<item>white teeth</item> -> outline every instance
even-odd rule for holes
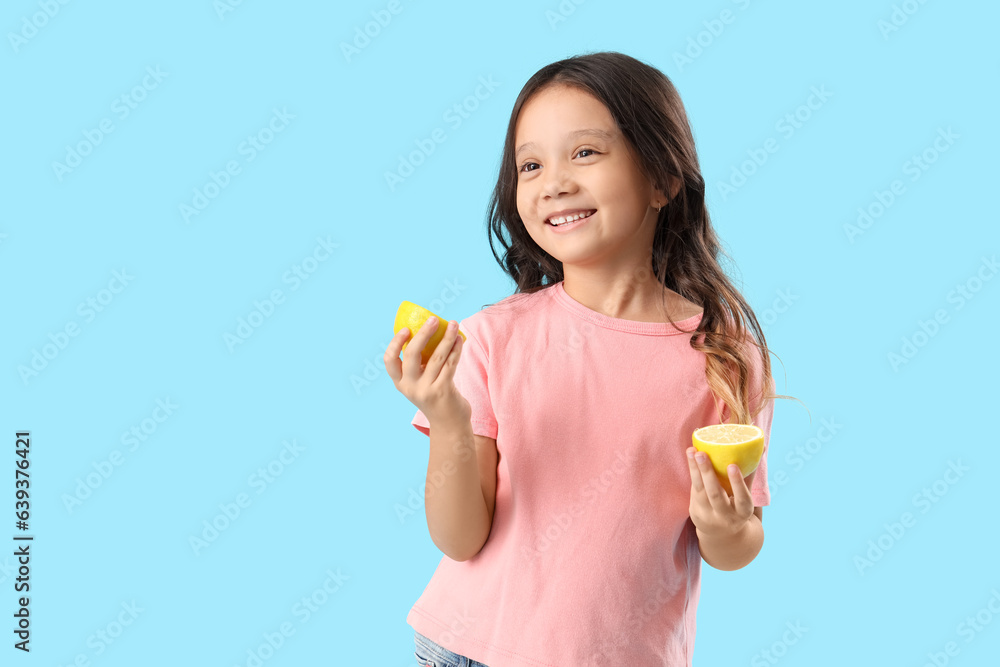
[[[569,216],[554,217],[549,219],[549,222],[555,226],[568,223],[585,217],[589,217],[595,211],[589,211],[591,212],[580,213]]]

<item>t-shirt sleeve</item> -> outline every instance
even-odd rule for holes
[[[472,412],[471,422],[474,434],[496,439],[498,428],[489,393],[488,376],[489,360],[481,339],[480,329],[481,321],[471,322],[467,319],[459,322],[459,329],[467,336],[455,372],[454,381],[457,389],[470,404]],[[419,408],[411,422],[415,428],[429,437],[429,421]]]

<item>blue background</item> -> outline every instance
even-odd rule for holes
[[[81,654],[94,665],[239,665],[285,622],[294,630],[264,665],[413,664],[412,630],[404,619],[442,557],[428,536],[422,501],[429,442],[409,424],[416,409],[393,387],[382,362],[396,308],[405,298],[457,321],[510,294],[514,287],[491,258],[484,217],[513,100],[528,77],[549,62],[589,51],[618,50],[657,66],[676,83],[693,127],[714,223],[733,261],[724,264],[765,326],[778,391],[801,401],[777,400],[768,461],[773,502],[764,512],[765,547],[753,564],[732,573],[703,567],[695,665],[924,664],[954,641],[950,662],[983,666],[1000,648],[1000,598],[995,480],[1000,281],[991,267],[1000,246],[996,212],[998,5],[984,2],[597,2],[415,3],[320,3],[247,1],[222,12],[210,1],[149,4],[13,1],[3,9],[3,213],[0,223],[3,337],[0,485],[3,555],[13,552],[14,432],[31,431],[31,654],[13,650],[14,558],[0,555],[3,664],[68,665]],[[446,140],[392,188],[385,176],[440,127]],[[210,542],[195,550],[189,539],[200,534],[241,494],[251,502]],[[195,216],[181,213],[231,160],[240,168]],[[238,345],[226,340],[275,289],[283,299]],[[68,172],[53,166],[103,123],[113,128]],[[372,11],[392,19],[349,58],[341,49],[372,21]],[[447,111],[474,94],[482,78],[497,84],[458,124]],[[142,610],[110,645],[98,638],[132,603]],[[759,168],[745,162],[771,138],[777,148]],[[881,212],[876,204],[897,179],[904,189]],[[860,207],[880,214],[853,235]],[[267,133],[276,111],[292,116],[279,132]],[[296,605],[309,596],[324,600],[306,617]],[[133,450],[121,438],[133,427],[145,436]],[[250,159],[248,136],[269,142]],[[791,134],[779,123],[798,112],[800,122]],[[814,87],[830,97],[806,107]],[[295,284],[293,266],[313,270]],[[166,417],[157,400],[177,405]],[[277,476],[251,477],[270,465]],[[925,171],[912,161],[926,151]]]

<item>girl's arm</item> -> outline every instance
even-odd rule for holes
[[[435,422],[429,427],[430,453],[425,491],[425,510],[430,536],[437,547],[452,560],[465,561],[478,554],[488,537],[492,527],[492,509],[485,499],[475,441],[470,418],[460,420]]]

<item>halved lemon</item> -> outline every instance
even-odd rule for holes
[[[397,311],[394,324],[394,335],[404,328],[410,328],[410,337],[401,349],[404,350],[426,321],[431,317],[435,317],[439,320],[438,327],[422,351],[421,356],[421,363],[426,364],[438,345],[443,339],[448,322],[449,321],[420,306],[408,301],[402,301]],[[459,330],[458,333],[463,340],[467,340],[465,334]]]
[[[764,446],[764,438],[763,431],[755,425],[727,424],[716,424],[696,429],[692,435],[692,441],[696,450],[705,452],[709,457],[720,483],[732,497],[733,493],[727,470],[729,465],[734,463],[738,465],[744,478],[756,470],[762,455]]]

